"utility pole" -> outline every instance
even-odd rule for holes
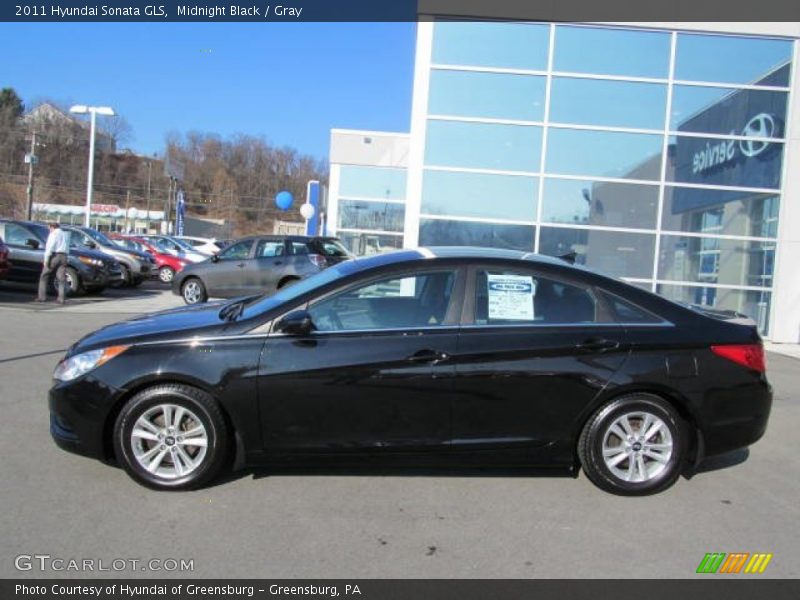
[[[150,233],[150,219],[151,185],[151,181],[152,161],[148,161],[148,169],[147,192],[146,205],[147,209],[146,222],[146,233]]]
[[[129,233],[131,229],[130,224],[130,191],[129,188],[126,192],[126,196],[125,219],[125,233]]]
[[[34,166],[37,161],[37,158],[35,154],[36,140],[36,132],[34,128],[31,137],[31,146],[30,153],[25,157],[29,167],[27,194],[27,220],[32,220],[33,193],[33,185],[34,181],[33,176],[33,170]]]

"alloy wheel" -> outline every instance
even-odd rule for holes
[[[623,481],[638,483],[650,481],[658,477],[667,466],[672,456],[674,447],[672,435],[666,423],[656,415],[643,411],[627,412],[615,419],[605,431],[602,443],[602,455],[606,466],[613,475]]]
[[[184,285],[183,293],[184,299],[187,304],[195,304],[201,301],[202,295],[202,290],[199,283],[195,280],[191,280]]]

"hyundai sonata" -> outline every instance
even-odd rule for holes
[[[617,494],[640,495],[663,490],[704,457],[744,447],[758,440],[765,430],[772,402],[761,341],[753,323],[711,312],[705,314],[563,260],[516,252],[463,248],[434,248],[402,251],[343,262],[270,296],[255,296],[156,313],[100,329],[77,342],[57,366],[50,395],[51,433],[60,446],[97,458],[118,461],[136,481],[154,488],[176,490],[202,486],[231,465],[262,465],[294,459],[392,458],[410,462],[424,457],[439,464],[553,466],[575,473],[581,468],[598,487]]]

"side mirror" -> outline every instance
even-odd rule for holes
[[[311,316],[306,310],[296,310],[288,314],[276,324],[275,330],[279,332],[291,335],[307,335],[315,329]]]
[[[220,259],[218,255],[213,255],[210,260],[212,261],[210,262],[216,263],[220,261]]]
[[[91,249],[95,249],[97,248],[97,244],[93,241],[89,240],[87,240],[85,245]]]
[[[40,245],[39,241],[31,238],[30,238],[25,241],[25,246],[29,247],[33,249],[38,249]]]

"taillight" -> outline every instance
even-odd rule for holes
[[[717,355],[727,359],[740,365],[752,370],[763,373],[766,369],[764,350],[762,344],[745,344],[741,345],[717,345],[711,346],[711,350]]]
[[[308,254],[307,256],[312,264],[321,269],[327,268],[327,263],[326,259],[322,255],[316,254]]]

